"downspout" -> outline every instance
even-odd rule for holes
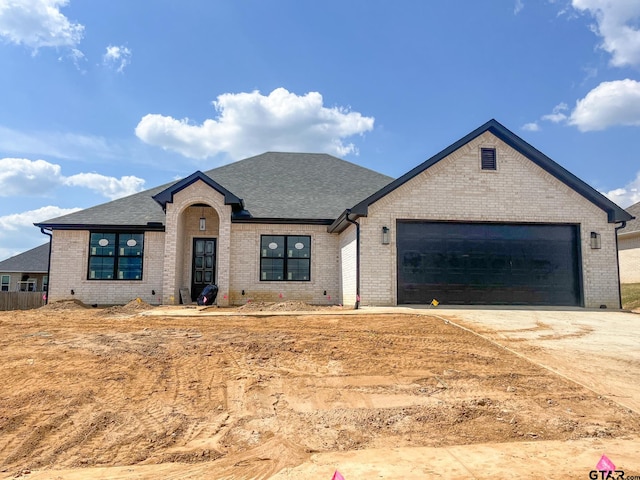
[[[360,299],[360,224],[354,220],[352,220],[348,217],[351,213],[351,209],[347,209],[345,217],[346,221],[356,226],[356,300],[355,304],[354,309],[359,309]]]
[[[616,250],[616,254],[618,273],[618,279],[619,301],[620,303],[619,308],[622,309],[622,297],[621,284],[620,273],[619,262],[618,239],[618,230],[622,229],[626,227],[626,221],[622,221],[620,226],[616,227],[615,228]]]
[[[49,253],[48,257],[47,276],[47,289],[45,297],[45,305],[47,305],[49,300],[49,295],[51,278],[50,273],[51,260],[52,242],[52,233],[46,232],[44,228],[41,227],[40,232],[48,236],[49,236]]]

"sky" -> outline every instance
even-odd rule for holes
[[[493,118],[625,209],[640,200],[640,1],[636,0],[385,0],[182,0],[133,1],[129,0],[0,0],[0,261],[49,241],[33,224],[100,204],[267,151],[327,153],[396,178]]]

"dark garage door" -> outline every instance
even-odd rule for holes
[[[507,304],[580,306],[582,302],[580,279],[578,227],[574,225],[493,224],[436,222],[408,222],[398,221],[397,226],[398,270],[398,304],[426,304],[435,299],[444,304]]]

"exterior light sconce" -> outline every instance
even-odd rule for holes
[[[601,236],[599,233],[595,232],[591,232],[590,237],[590,243],[591,249],[600,249],[601,247]]]
[[[384,245],[388,245],[390,242],[390,230],[388,227],[384,226],[382,228],[382,244]]]
[[[202,207],[201,210],[201,215],[199,221],[199,230],[201,231],[205,231],[206,229],[206,219],[204,213],[204,207]]]

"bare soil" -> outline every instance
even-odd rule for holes
[[[262,305],[238,309],[235,315],[176,317],[138,315],[152,306],[136,300],[125,306],[99,309],[68,301],[29,311],[0,312],[0,469],[4,478],[29,477],[32,471],[50,472],[53,479],[59,469],[77,469],[79,479],[87,467],[147,466],[133,478],[160,478],[167,462],[184,463],[184,477],[173,473],[171,478],[268,478],[282,469],[304,463],[312,453],[419,446],[449,446],[481,443],[628,437],[640,434],[640,416],[440,318],[408,314],[341,314],[340,310],[295,314],[309,305]],[[268,315],[269,311],[293,310],[291,315]]]

